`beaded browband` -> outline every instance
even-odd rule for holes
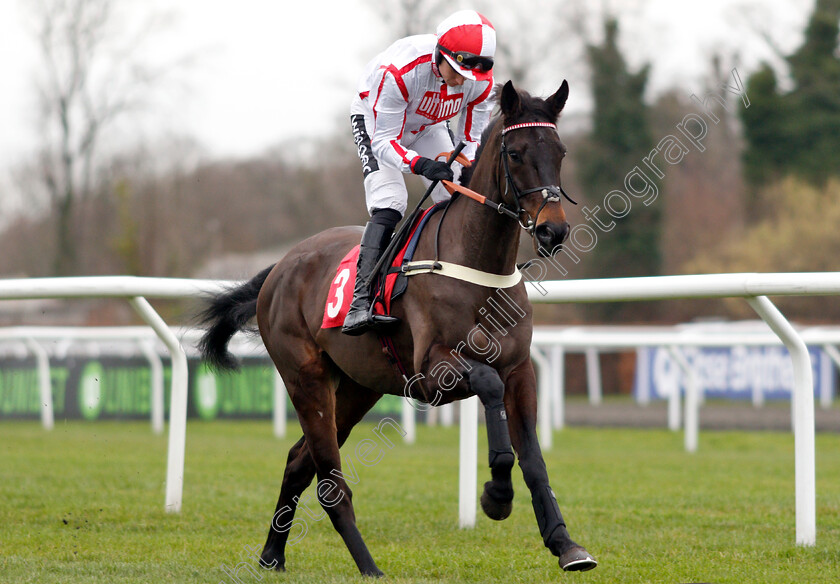
[[[516,129],[534,127],[548,127],[556,129],[556,125],[552,123],[546,122],[528,122],[526,123],[514,124],[503,129],[501,134],[504,135],[509,132]]]

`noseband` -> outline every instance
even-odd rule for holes
[[[505,143],[505,135],[513,130],[536,127],[548,127],[556,130],[556,125],[548,122],[528,122],[511,125],[503,129],[501,133],[501,148],[500,161],[503,166],[505,175],[505,195],[512,190],[514,198],[514,205],[502,203],[499,207],[499,212],[515,218],[526,231],[532,236],[540,214],[546,205],[551,202],[559,202],[561,195],[573,204],[578,205],[565,191],[561,185],[540,186],[523,190],[518,187],[513,180],[509,165],[510,155]],[[542,192],[543,200],[533,219],[529,218],[520,203],[520,199],[534,192]],[[526,219],[521,218],[525,213]]]

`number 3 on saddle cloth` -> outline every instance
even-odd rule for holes
[[[425,210],[411,231],[406,243],[398,252],[385,279],[383,291],[381,280],[375,289],[377,300],[374,307],[375,314],[390,314],[391,302],[405,292],[407,285],[407,277],[398,269],[406,262],[411,261],[421,233],[431,215],[446,205],[444,201]],[[341,261],[331,284],[325,307],[321,328],[332,328],[342,326],[352,300],[359,246],[357,244]]]

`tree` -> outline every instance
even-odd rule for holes
[[[790,124],[791,112],[787,111],[787,102],[779,95],[777,78],[772,68],[765,64],[762,68],[747,79],[746,92],[750,97],[750,107],[741,111],[745,139],[747,143],[743,156],[745,178],[754,185],[763,184],[779,177],[787,169],[792,147],[784,137],[790,133]],[[750,206],[754,211],[757,204],[753,203]]]
[[[702,250],[695,259],[686,265],[687,271],[694,273],[739,272],[803,272],[836,270],[836,259],[840,253],[840,233],[837,228],[840,218],[840,179],[834,178],[828,180],[825,185],[818,187],[793,176],[789,176],[765,189],[766,200],[775,212],[750,226],[744,231],[733,233],[718,244]],[[827,321],[840,319],[840,307],[823,299],[790,298],[777,301],[785,314],[793,318]],[[744,318],[750,316],[750,309],[742,302],[728,304],[731,316]]]
[[[776,75],[767,64],[748,79],[747,90],[752,103],[750,108],[741,112],[747,144],[744,154],[745,170],[754,187],[759,187],[790,172],[814,184],[824,184],[831,176],[837,176],[840,165],[840,58],[837,53],[840,30],[840,0],[817,0],[806,30],[803,44],[792,54],[785,57],[793,87],[787,94],[780,94]]]
[[[512,80],[516,85],[532,92],[541,85],[552,90],[564,79],[577,76],[581,39],[578,32],[583,26],[585,11],[568,0],[561,2],[554,0],[531,0],[527,5],[518,3],[502,3],[485,0],[477,5],[478,9],[492,21],[497,31],[496,65],[493,70],[496,81]]]
[[[39,0],[31,5],[35,23],[37,40],[43,62],[37,82],[39,90],[37,101],[40,111],[42,145],[37,165],[38,182],[47,195],[50,207],[55,210],[56,236],[53,270],[56,275],[67,275],[76,272],[78,259],[77,236],[74,227],[79,203],[92,194],[97,157],[104,132],[129,113],[141,110],[148,92],[167,70],[150,67],[139,57],[139,48],[148,37],[148,30],[143,30],[135,37],[119,26],[116,0]]]
[[[579,176],[585,188],[587,197],[599,200],[614,189],[624,189],[625,176],[650,152],[653,145],[648,123],[648,108],[643,99],[649,72],[648,64],[635,73],[630,72],[617,44],[619,27],[617,20],[609,18],[604,21],[604,39],[601,45],[589,45],[587,53],[591,74],[591,84],[594,106],[591,135],[578,157],[580,166]],[[596,248],[587,257],[590,275],[615,276],[656,275],[660,269],[659,239],[661,214],[657,204],[645,205],[635,203],[630,214],[621,219],[615,219],[616,226],[599,238]]]
[[[437,24],[448,15],[449,4],[443,0],[373,0],[370,4],[389,32],[389,38],[387,42],[392,42],[400,38],[413,35],[434,33]]]

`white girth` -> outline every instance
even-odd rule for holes
[[[491,288],[508,288],[514,286],[520,282],[522,278],[521,272],[516,267],[511,275],[503,275],[486,272],[460,265],[442,261],[423,260],[408,262],[402,266],[401,270],[407,277],[425,273],[431,273],[456,279]]]

